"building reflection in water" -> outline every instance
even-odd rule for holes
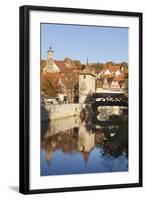
[[[54,120],[49,122],[49,127],[45,134],[42,138],[41,143],[41,175],[54,175],[82,173],[112,172],[117,171],[128,171],[128,111],[126,107],[119,107],[98,107],[96,114],[88,116],[82,121],[79,117],[71,117]],[[46,123],[42,122],[42,126],[46,126]]]

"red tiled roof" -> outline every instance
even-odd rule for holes
[[[61,72],[63,73],[51,73],[43,74],[42,73],[41,78],[44,78],[50,80],[50,81],[53,85],[56,84],[54,85],[59,85],[59,81],[61,81],[65,87],[67,89],[74,88],[74,87],[78,81],[78,76],[77,74],[72,72],[73,73],[65,73]]]
[[[124,80],[124,78],[122,74],[121,76],[115,77],[114,78],[115,81],[120,81]]]
[[[67,68],[64,61],[58,60],[56,60],[54,61],[57,66],[60,70],[62,72],[66,71],[66,67]]]
[[[66,62],[61,60],[56,60],[54,61],[57,66],[60,70],[61,72],[66,73],[72,73],[74,69],[74,65],[72,66],[71,64],[70,67],[67,67]]]
[[[112,65],[107,68],[112,72],[115,72],[119,70],[119,72],[121,68],[119,67],[121,66],[116,66]]]
[[[63,59],[65,60],[54,60],[54,62],[60,70],[60,72],[58,73],[48,73],[43,76],[47,76],[46,78],[50,79],[50,81],[54,84],[59,84],[60,79],[61,81],[66,88],[66,89],[73,88],[76,84],[78,81],[78,74],[76,72],[77,67],[74,61],[68,58]]]
[[[69,58],[65,58],[64,61],[67,65],[68,67],[72,68],[77,69],[77,67],[74,61]]]
[[[107,74],[105,75],[104,73],[104,77],[107,78],[112,78],[113,76],[113,74]]]

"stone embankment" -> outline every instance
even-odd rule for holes
[[[41,120],[44,121],[49,119],[51,120],[61,118],[73,116],[79,116],[80,114],[83,110],[84,110],[86,114],[91,113],[93,112],[92,107],[92,105],[90,104],[50,104],[46,105],[41,105]]]

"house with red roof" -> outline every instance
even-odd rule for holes
[[[47,75],[49,77],[53,77],[53,80],[52,78],[50,79],[52,84],[59,85],[61,88],[62,92],[63,93],[58,95],[64,95],[64,96],[67,102],[74,102],[75,94],[75,88],[78,83],[78,72],[77,74],[78,69],[75,63],[72,59],[68,58],[66,58],[63,60],[55,60],[54,57],[54,52],[51,47],[50,47],[48,51],[47,52],[47,60],[45,61],[41,61],[42,70],[41,70],[43,75]]]
[[[106,66],[104,70],[104,74],[106,77],[119,76],[121,75],[121,67],[117,65],[108,65],[110,66]]]

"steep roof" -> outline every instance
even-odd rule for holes
[[[121,67],[116,65],[111,65],[107,68],[112,72],[115,72],[119,70],[120,72]]]
[[[67,68],[65,62],[61,60],[56,60],[54,61],[57,66],[60,70],[62,72],[66,72],[67,70]]]
[[[68,58],[63,59],[65,60],[54,60],[55,63],[60,70],[61,72],[66,73],[72,73],[75,69],[76,71],[77,67],[74,61]]]
[[[72,68],[77,69],[77,67],[74,61],[69,58],[65,58],[64,61],[65,63],[68,68]]]
[[[81,71],[80,74],[86,74],[87,76],[87,74],[91,75],[95,77],[96,76],[95,71],[93,71],[89,65],[85,65],[87,66],[84,68],[85,69]]]

